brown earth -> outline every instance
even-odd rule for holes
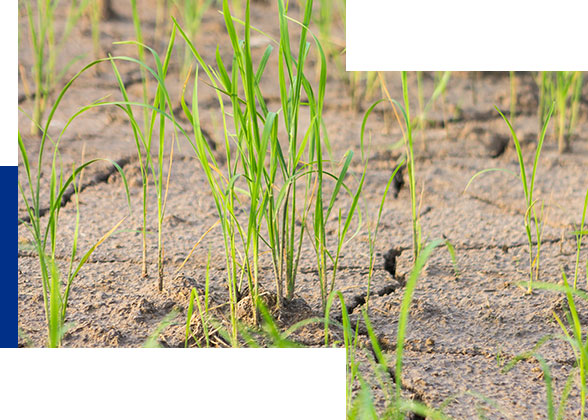
[[[490,172],[477,178],[464,194],[464,188],[474,173],[487,168],[505,168],[518,174],[516,154],[506,126],[493,106],[508,111],[510,94],[508,73],[454,73],[445,98],[430,111],[428,129],[415,133],[417,185],[421,199],[420,210],[423,235],[427,239],[446,238],[455,246],[460,274],[456,279],[449,254],[443,249],[436,250],[419,280],[409,318],[402,384],[409,395],[437,408],[447,401],[446,413],[463,420],[476,417],[515,419],[546,418],[545,386],[540,366],[534,358],[519,363],[509,373],[501,373],[502,366],[518,354],[532,349],[546,334],[562,335],[552,313],[565,316],[566,300],[554,292],[540,291],[528,294],[517,284],[528,279],[528,249],[523,225],[524,201],[520,180],[503,172]],[[215,228],[196,249],[184,267],[174,275],[196,242],[216,221],[218,216],[197,158],[188,143],[181,140],[174,154],[164,227],[165,261],[164,291],[157,290],[155,190],[150,188],[148,263],[149,277],[141,277],[141,179],[130,125],[121,111],[104,107],[89,112],[74,121],[61,139],[60,152],[64,167],[97,157],[119,161],[129,182],[132,210],[130,217],[121,180],[107,163],[96,165],[84,172],[80,197],[81,227],[78,248],[83,253],[104,233],[126,216],[118,231],[96,250],[73,283],[67,317],[69,327],[62,344],[69,347],[141,347],[171,311],[178,313],[156,338],[162,346],[184,346],[187,307],[192,287],[203,293],[206,263],[210,252],[211,305],[221,319],[227,297],[221,229]],[[562,269],[573,278],[576,240],[569,233],[579,224],[588,181],[588,136],[587,107],[584,99],[571,153],[558,155],[552,123],[548,132],[537,175],[536,197],[545,203],[545,223],[541,262],[541,281],[559,283]],[[388,195],[380,226],[368,313],[381,345],[393,366],[399,308],[403,293],[403,282],[412,267],[410,201],[408,189],[403,187],[396,198]],[[353,185],[361,174],[359,137],[363,112],[370,102],[364,98],[358,111],[351,106],[349,87],[330,64],[324,117],[335,163],[348,149],[356,153],[348,182]],[[28,231],[19,225],[19,322],[21,346],[46,346],[45,318],[38,263]],[[401,139],[401,131],[390,115],[378,111],[370,117],[369,167],[361,207],[373,221],[385,186],[402,152],[392,146]],[[335,287],[342,291],[353,321],[360,319],[366,296],[369,265],[368,236],[365,226],[344,249]],[[121,98],[109,63],[77,79],[58,109],[49,133],[56,138],[70,116],[82,106],[107,95]],[[322,313],[313,248],[306,242],[296,288],[296,300],[274,316],[282,328]],[[517,78],[518,90],[516,128],[523,142],[525,156],[532,159],[537,131],[537,89],[531,73],[519,73]],[[112,45],[114,41],[134,39],[130,5],[114,5],[118,18],[101,25],[102,49],[115,55],[136,55],[135,47]],[[560,340],[550,340],[539,351],[551,368],[557,397],[575,363],[570,345]],[[209,63],[219,42],[225,57],[229,47],[222,16],[214,10],[206,12],[196,45]],[[215,94],[201,82],[200,103],[203,125],[220,150],[224,140]],[[72,199],[61,210],[57,255],[66,270],[76,215]],[[83,52],[88,55],[68,71],[68,78],[92,57],[89,29],[77,29],[64,50],[63,64]],[[39,139],[28,134],[32,104],[22,79],[18,89],[22,97],[19,125],[29,156],[37,156]],[[278,30],[276,6],[253,4],[251,22],[276,38]],[[163,54],[168,35],[154,38],[153,1],[143,1],[141,11],[146,41]],[[280,109],[275,50],[262,86],[272,110]],[[310,324],[289,338],[304,345],[321,346],[324,340],[322,324]],[[22,16],[19,61],[30,84],[31,55],[27,42],[26,21]],[[179,74],[179,60],[173,61],[167,87],[179,104],[182,81]],[[269,256],[263,255],[261,269],[265,290],[272,291],[273,283]],[[580,397],[576,387],[570,397],[566,419],[579,418]],[[140,80],[137,65],[120,61],[119,68],[126,81]],[[385,74],[392,97],[401,99],[400,76],[393,73]],[[269,41],[255,33],[253,57],[258,60]],[[385,256],[392,248],[397,253],[394,276],[385,269]],[[203,345],[202,330],[193,319],[191,345]],[[432,94],[433,76],[424,74],[425,97]],[[588,306],[577,302],[584,325],[588,324]],[[51,153],[43,164],[43,182],[48,182]],[[361,326],[366,360],[371,358],[365,328]],[[129,93],[140,98],[140,83],[129,83]],[[211,345],[228,345],[222,334],[214,334]],[[348,196],[337,201],[343,212],[350,205]],[[587,289],[585,267],[581,268],[580,287]],[[336,233],[337,220],[333,217],[328,226],[333,238]],[[416,92],[416,78],[410,74],[411,92]],[[581,262],[588,258],[587,246],[582,247]],[[341,340],[341,334],[334,328],[331,340]],[[496,402],[497,407],[483,401],[475,393]],[[27,213],[21,198],[18,215]],[[340,310],[336,304],[331,314],[335,319]],[[24,171],[19,170],[19,180],[25,185]],[[588,97],[588,87],[584,86],[583,98]],[[417,98],[411,98],[415,114]]]

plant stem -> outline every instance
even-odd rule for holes
[[[415,169],[414,153],[413,148],[412,130],[410,116],[410,111],[407,78],[407,72],[403,71],[401,74],[403,95],[406,123],[405,147],[407,158],[407,170],[409,178],[409,183],[411,199],[411,207],[413,234],[413,253],[414,261],[416,262],[420,250],[419,237],[419,222],[417,212],[416,192]]]

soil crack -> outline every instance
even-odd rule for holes
[[[523,247],[528,246],[528,242],[517,242],[519,243],[507,244],[466,244],[459,246],[460,245],[455,245],[456,251],[471,251],[478,250],[501,249],[505,254],[511,249]],[[561,242],[563,238],[545,238],[541,240],[541,244],[552,244]],[[532,243],[535,247],[537,245],[537,241],[533,241]]]
[[[109,177],[117,171],[117,169],[113,164],[104,170],[97,173],[87,182],[81,185],[78,189],[80,193],[86,189],[86,188],[107,182]],[[75,193],[75,189],[73,185],[70,185],[66,190],[62,196],[60,206],[63,207],[69,202]],[[122,169],[127,165],[134,161],[134,157],[130,157],[126,156],[115,161],[115,163]],[[28,214],[18,218],[18,225],[30,222],[30,218]],[[49,207],[44,207],[39,210],[39,216],[42,217],[51,209]]]

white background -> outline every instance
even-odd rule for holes
[[[478,70],[504,71],[553,70],[588,70],[588,0],[408,0],[347,0],[347,71]]]
[[[0,166],[17,166],[17,150],[18,146],[17,139],[18,111],[17,107],[18,87],[18,69],[17,65],[18,45],[17,34],[18,36],[18,2],[14,0],[2,1],[0,8],[0,36],[1,34],[0,74]]]
[[[29,419],[92,420],[141,419],[268,420],[345,419],[345,349],[55,349],[1,349],[0,354],[0,419]]]

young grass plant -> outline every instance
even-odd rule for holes
[[[245,25],[245,41],[240,43],[227,1],[223,5],[223,12],[234,54],[231,76],[227,71],[221,56],[217,53],[218,72],[207,65],[195,48],[190,38],[174,20],[181,35],[216,89],[222,114],[225,133],[225,147],[228,173],[224,176],[201,131],[198,112],[197,71],[195,79],[191,111],[182,98],[182,104],[184,111],[194,127],[195,141],[193,146],[208,180],[219,214],[224,240],[230,303],[231,332],[232,341],[236,346],[237,332],[236,305],[242,294],[241,280],[246,277],[250,295],[255,307],[257,303],[258,283],[259,230],[266,210],[272,211],[273,187],[281,156],[281,150],[277,138],[277,114],[268,111],[259,88],[259,82],[272,49],[268,47],[257,72],[254,72],[249,43],[250,35],[249,4],[247,5]],[[237,149],[236,155],[231,154],[231,142],[222,92],[231,98],[235,130],[234,139]],[[249,198],[249,215],[247,223],[243,224],[236,217],[239,199],[238,192]],[[259,99],[263,114],[259,116],[255,104]],[[240,85],[245,93],[245,101],[239,98]],[[245,181],[245,189],[236,184],[241,179]],[[278,280],[278,296],[281,297],[281,285]],[[269,171],[265,163],[269,155],[270,163]],[[279,256],[274,255],[274,264]]]
[[[554,391],[552,374],[549,365],[542,356],[534,352],[527,352],[516,357],[503,371],[506,373],[517,363],[522,360],[535,359],[539,364],[542,371],[546,390],[547,416],[547,420],[565,420],[565,411],[572,388],[574,376],[574,372],[567,378],[560,400],[556,416]]]
[[[51,109],[43,129],[37,161],[36,175],[32,174],[30,162],[24,142],[19,132],[18,143],[29,189],[28,196],[19,180],[19,189],[28,213],[28,220],[20,220],[33,236],[41,274],[44,304],[48,331],[48,346],[58,347],[66,330],[65,323],[71,284],[97,247],[113,234],[125,219],[123,218],[88,249],[78,261],[77,245],[80,225],[79,196],[80,190],[79,179],[84,169],[96,162],[104,159],[94,159],[73,167],[71,175],[67,176],[62,168],[59,150],[60,141],[69,125],[81,114],[94,107],[94,104],[81,108],[67,122],[54,143],[47,134],[54,115],[63,97],[73,82],[82,73],[98,62],[94,62],[83,69],[66,84]],[[72,188],[75,195],[76,216],[72,246],[69,259],[69,266],[65,278],[59,273],[57,250],[59,216],[64,196]],[[53,154],[49,179],[49,202],[45,215],[41,200],[41,191],[44,187],[42,176],[45,152],[48,139],[53,143]],[[130,212],[130,196],[126,179],[119,165],[115,162],[108,160],[122,177]],[[44,216],[47,222],[42,222]]]
[[[419,276],[434,249],[444,244],[444,240],[435,240],[424,247],[418,256],[408,279],[401,304],[398,325],[396,351],[396,360],[394,372],[395,387],[388,386],[382,378],[391,376],[386,356],[381,349],[377,338],[370,321],[366,310],[363,311],[363,317],[377,365],[375,373],[385,385],[380,388],[386,393],[389,404],[383,418],[395,419],[400,420],[405,418],[406,414],[412,412],[428,418],[441,419],[448,418],[440,412],[429,408],[419,403],[406,401],[402,396],[402,382],[403,352],[410,307]]]
[[[574,296],[582,299],[588,302],[588,294],[583,291],[575,289],[569,286],[565,272],[562,269],[562,276],[563,284],[543,283],[539,282],[533,286],[537,289],[548,290],[566,294],[569,311],[566,315],[568,327],[554,311],[554,316],[564,335],[546,336],[535,345],[534,349],[517,356],[514,360],[505,367],[505,371],[510,370],[518,361],[527,359],[532,357],[538,360],[544,373],[547,397],[547,409],[548,419],[559,420],[565,418],[565,410],[574,382],[579,387],[581,412],[579,417],[583,420],[586,418],[586,401],[588,394],[587,380],[588,376],[588,337],[585,326],[582,326],[574,298]],[[575,366],[567,379],[561,395],[559,407],[556,414],[554,400],[554,394],[549,366],[538,353],[539,348],[546,342],[555,338],[560,339],[570,344],[575,358]]]
[[[365,72],[357,71],[346,72],[342,64],[339,70],[349,87],[351,103],[351,109],[357,111],[361,109],[364,100],[369,100],[373,97],[377,87],[380,86],[380,81],[378,76],[378,72],[372,71]],[[335,59],[335,64],[339,66],[337,59]]]
[[[524,159],[522,153],[521,146],[515,131],[510,122],[498,108],[496,108],[509,127],[516,150],[519,164],[521,181],[525,198],[526,208],[524,219],[526,232],[529,248],[529,284],[528,293],[532,291],[533,279],[539,280],[540,257],[542,228],[542,222],[539,217],[536,208],[536,200],[533,198],[535,179],[539,158],[542,148],[546,132],[554,108],[553,104],[548,113],[541,132],[536,149],[530,181],[527,178]],[[536,254],[533,253],[533,245],[532,224],[535,224],[535,236],[537,244]]]
[[[540,72],[538,79],[540,89],[539,102],[539,118],[542,122],[549,109],[549,104],[555,100],[556,105],[556,128],[558,147],[560,153],[570,152],[571,140],[577,120],[583,85],[583,76],[582,72],[576,71],[562,71],[560,72]]]
[[[404,108],[400,107],[404,117],[406,126],[406,131],[404,137],[407,160],[407,169],[409,180],[409,189],[411,196],[411,208],[413,231],[413,249],[414,261],[416,263],[421,247],[421,231],[419,218],[417,212],[416,190],[415,169],[414,151],[412,133],[412,126],[410,118],[407,76],[407,72],[402,72],[401,76],[402,80],[402,86],[404,102]]]
[[[341,292],[336,293],[341,306],[341,315],[343,334],[343,342],[346,352],[346,367],[347,371],[346,378],[346,405],[348,413],[353,408],[352,399],[353,383],[360,378],[359,367],[359,362],[356,358],[359,340],[359,324],[356,324],[355,330],[352,328],[347,309],[343,296]],[[325,334],[325,338],[327,338],[327,334]]]
[[[102,6],[101,1],[97,0],[90,0],[89,14],[90,18],[91,27],[92,43],[93,47],[94,59],[99,59],[102,55],[100,43],[100,23],[102,15]]]
[[[166,315],[164,317],[153,331],[148,338],[144,343],[142,347],[145,348],[161,348],[163,347],[160,342],[159,339],[160,334],[168,328],[169,326],[174,324],[176,319],[178,315],[178,311],[174,309]]]
[[[562,271],[562,275],[568,304],[569,312],[567,319],[571,332],[567,328],[554,312],[556,320],[564,333],[566,340],[572,347],[576,361],[576,366],[579,371],[580,383],[581,419],[585,419],[586,405],[586,400],[588,393],[587,379],[588,375],[588,334],[585,333],[585,326],[583,329],[576,307],[572,290],[569,286],[565,272]],[[588,301],[588,295],[582,292],[579,296]]]
[[[324,46],[327,56],[332,57],[336,60],[340,60],[339,55],[343,42],[339,42],[334,39],[333,31],[336,25],[340,22],[344,29],[345,19],[345,4],[339,0],[319,0],[318,3],[319,7],[317,23],[319,28],[319,38],[322,45]]]
[[[426,126],[427,116],[431,109],[436,103],[439,98],[446,93],[447,86],[451,77],[451,71],[446,71],[435,75],[435,80],[433,92],[426,104],[424,104],[424,97],[422,76],[422,72],[417,72],[417,88],[418,92],[419,114],[414,123],[416,131],[420,131],[424,151],[427,150],[427,144],[424,138],[424,130]],[[447,127],[445,115],[443,111],[443,116],[444,126]]]
[[[378,212],[377,218],[373,230],[368,228],[369,256],[369,263],[368,280],[366,298],[366,307],[369,307],[369,301],[371,294],[371,282],[375,265],[375,259],[376,245],[380,221],[387,195],[396,175],[404,164],[402,160],[396,167],[390,177],[384,190]]]
[[[136,0],[131,0],[132,15],[135,32],[136,41],[137,41],[138,58],[141,63],[145,63],[145,50],[144,46],[140,19]],[[149,96],[148,94],[149,90],[149,80],[147,76],[147,70],[145,66],[140,66],[140,71],[142,83],[142,88],[143,102],[147,105]],[[150,110],[143,106],[143,112],[144,132],[148,132],[149,111]],[[143,261],[143,276],[147,275],[145,263],[145,255]],[[119,84],[120,86],[120,79]]]
[[[326,60],[320,44],[315,40],[321,59],[321,67],[317,94],[303,72],[311,44],[306,42],[313,1],[306,2],[302,22],[295,22],[300,28],[300,39],[297,55],[291,49],[286,5],[280,0],[279,7],[280,39],[278,43],[280,110],[276,112],[270,111],[261,92],[260,82],[273,47],[269,45],[254,71],[250,41],[251,36],[250,7],[247,1],[244,23],[231,16],[228,1],[223,1],[223,13],[233,52],[231,72],[218,51],[216,58],[216,69],[204,62],[187,33],[173,20],[179,32],[217,93],[222,116],[225,135],[226,170],[221,168],[202,134],[199,120],[197,82],[194,83],[191,110],[182,97],[182,108],[194,128],[195,140],[192,145],[205,173],[218,211],[223,233],[229,290],[232,331],[232,341],[236,345],[237,333],[236,305],[246,290],[241,283],[244,279],[254,307],[258,307],[260,256],[263,245],[269,247],[274,272],[278,307],[285,296],[288,300],[293,297],[302,243],[313,199],[315,204],[312,239],[317,254],[321,292],[324,306],[329,290],[326,273],[327,261],[331,260],[335,267],[349,222],[345,221],[336,252],[333,257],[327,250],[324,223],[331,211],[337,194],[344,185],[342,181],[350,164],[351,155],[346,155],[339,177],[323,171],[322,111],[326,81]],[[323,173],[335,179],[336,187],[326,212],[323,207]],[[309,129],[301,136],[299,132],[300,108],[308,105],[310,112]],[[279,116],[282,116],[287,135],[285,150],[278,137]],[[297,188],[299,183],[304,183],[304,202],[300,206]],[[244,26],[244,39],[237,35],[236,23]],[[242,207],[248,208],[245,222],[238,216]],[[224,95],[229,99],[232,112],[228,111],[223,100]],[[234,131],[230,132],[228,117],[232,117]],[[267,237],[262,234],[263,226],[267,231]]]
[[[366,300],[366,308],[369,304],[369,301],[371,289],[371,282],[375,265],[375,258],[376,244],[380,221],[387,195],[396,175],[406,161],[402,160],[393,171],[384,189],[377,216],[374,227],[371,229],[368,222],[369,261],[369,265]],[[362,159],[367,167],[367,161],[365,152],[366,148],[369,149],[364,143],[364,136],[368,118],[377,106],[387,100],[381,99],[370,106],[364,115],[361,128],[360,145],[362,153]],[[365,214],[368,213],[366,208]]]
[[[186,34],[192,42],[195,42],[202,20],[204,13],[209,9],[213,2],[213,0],[171,0],[172,5],[174,6],[181,18],[179,20]],[[181,74],[182,79],[189,75],[193,58],[192,54],[186,45],[183,49],[182,67]]]
[[[415,263],[422,245],[420,221],[417,210],[418,208],[416,194],[415,163],[414,154],[414,149],[412,131],[412,125],[410,117],[410,110],[408,93],[407,72],[402,72],[401,75],[404,104],[403,106],[395,100],[391,98],[385,83],[384,77],[380,74],[380,78],[384,91],[386,97],[392,106],[396,117],[402,130],[406,156],[406,162],[409,181],[409,188],[411,200],[412,232],[413,232],[413,256]],[[404,128],[396,110],[398,108],[400,110],[404,119]]]
[[[157,254],[158,276],[158,289],[163,290],[164,272],[163,222],[172,168],[173,156],[173,140],[171,144],[167,168],[167,178],[164,174],[165,153],[166,143],[165,138],[166,120],[170,120],[177,136],[177,125],[171,111],[165,112],[172,109],[171,100],[165,84],[166,77],[175,40],[175,27],[171,33],[169,42],[163,62],[155,50],[138,42],[123,42],[117,44],[136,44],[141,50],[146,49],[151,53],[156,65],[156,70],[147,66],[144,61],[126,57],[109,57],[124,101],[109,103],[119,107],[126,113],[131,123],[140,167],[143,187],[142,192],[142,237],[143,241],[142,256],[142,270],[143,276],[147,276],[147,218],[148,196],[148,177],[150,172],[155,182],[157,201],[157,234],[158,250]],[[117,60],[124,60],[139,64],[145,73],[150,72],[158,82],[152,106],[148,103],[133,103],[129,101],[129,97],[115,62]],[[148,119],[144,121],[144,126],[142,130],[132,109],[132,105],[137,105],[141,107]],[[147,82],[144,77],[143,84],[144,100]],[[157,152],[155,159],[152,157]]]
[[[315,207],[312,233],[313,245],[317,258],[317,264],[323,311],[326,311],[328,296],[334,291],[336,275],[343,246],[347,243],[346,238],[353,219],[357,211],[359,220],[358,233],[361,226],[361,214],[357,207],[367,172],[367,159],[355,192],[350,191],[344,182],[354,154],[349,150],[343,158],[339,174],[331,174],[323,169],[323,147],[329,149],[328,139],[323,130],[322,115],[326,83],[326,58],[322,47],[317,38],[313,35],[320,56],[320,72],[317,96],[303,73],[302,60],[295,61],[289,47],[289,37],[285,9],[280,2],[281,16],[280,24],[281,30],[281,56],[289,74],[293,74],[292,70],[295,65],[298,73],[295,80],[290,82],[291,86],[298,86],[299,78],[308,99],[312,123],[305,137],[311,136],[308,152],[308,162],[314,162],[315,179],[311,188],[311,177],[307,175],[306,198],[311,189],[316,192]],[[338,227],[335,251],[330,250],[325,227],[342,188],[347,191],[352,201],[344,218],[340,210],[337,217]],[[304,43],[313,1],[306,1],[305,22],[301,24],[303,35],[300,44],[298,56],[307,58],[309,45]],[[335,184],[328,206],[325,211],[323,200],[323,175],[334,178]],[[291,116],[286,119],[286,129],[291,132],[290,128],[298,124],[298,109],[294,109]],[[280,80],[281,90],[284,91],[285,83],[285,76],[282,69]],[[288,284],[288,298],[293,296],[294,282]],[[290,224],[294,227],[295,219],[295,209],[293,206]],[[293,149],[290,153],[290,168],[294,168],[296,163],[292,161]],[[290,144],[296,144],[296,136],[289,136]],[[331,264],[331,278],[329,283],[326,275]],[[282,94],[282,110],[287,106]],[[300,93],[296,95],[296,100],[300,102]],[[300,238],[298,245],[299,251],[302,243]],[[305,201],[310,203],[312,195]],[[362,134],[362,151],[363,149],[363,132]],[[291,196],[295,197],[295,189]],[[306,212],[302,219],[306,220]],[[295,278],[295,270],[291,273]],[[290,237],[294,237],[293,230]]]
[[[559,153],[570,152],[571,138],[576,120],[581,97],[582,83],[582,72],[569,72],[561,71],[556,73],[555,78],[555,99],[557,106],[557,124],[556,124],[558,143]]]
[[[241,281],[244,275],[247,279],[250,295],[257,304],[258,282],[259,228],[268,194],[262,191],[263,183],[267,182],[272,172],[263,171],[271,140],[275,148],[276,114],[267,112],[262,132],[259,126],[258,116],[255,109],[254,82],[256,76],[253,72],[247,34],[244,45],[239,42],[233,22],[226,1],[222,6],[234,51],[232,76],[228,75],[221,57],[217,54],[219,73],[208,67],[196,50],[189,37],[174,20],[176,26],[192,52],[209,77],[211,82],[217,90],[219,102],[223,115],[228,175],[223,175],[215,157],[201,132],[198,110],[198,69],[196,73],[191,110],[187,106],[182,96],[182,107],[194,128],[195,140],[193,147],[205,173],[218,211],[224,238],[228,285],[230,298],[231,338],[233,345],[237,345],[237,326],[236,305],[242,294]],[[237,147],[237,157],[232,157],[226,116],[221,89],[232,98]],[[250,199],[250,211],[248,223],[244,226],[236,217],[239,198],[237,192],[245,194]],[[245,92],[252,101],[243,110],[238,95],[238,79],[240,75]],[[247,190],[237,187],[238,178],[244,178]],[[246,25],[246,34],[249,29],[249,10],[247,10]],[[242,163],[243,174],[239,173],[238,163]],[[263,74],[264,62],[260,67],[259,76]],[[243,252],[238,252],[240,239]],[[278,167],[274,158],[273,167]],[[271,50],[266,53],[265,62]]]
[[[542,220],[543,212],[543,203],[541,206],[541,211],[537,211],[537,201],[533,197],[536,174],[539,159],[546,133],[549,122],[554,109],[554,105],[552,105],[545,120],[538,140],[530,179],[528,179],[526,168],[522,152],[521,146],[515,131],[507,117],[496,107],[496,109],[507,124],[513,138],[518,160],[520,173],[520,177],[525,199],[524,225],[528,243],[529,251],[529,273],[528,292],[532,293],[533,281],[539,279],[541,241],[543,224]],[[494,171],[504,171],[512,174],[512,172],[504,169],[490,168],[478,172],[471,177],[465,188],[464,193],[475,178],[484,173]],[[535,253],[534,252],[533,230],[531,225],[535,225],[535,238],[537,246]]]
[[[586,192],[583,209],[581,222],[579,228],[573,232],[576,238],[577,249],[576,256],[573,286],[576,290],[579,274],[580,252],[582,243],[583,235],[588,234],[588,231],[585,230],[585,224],[586,214],[588,206],[588,189]],[[586,275],[587,285],[588,287],[588,261]]]
[[[206,348],[210,347],[209,328],[208,326],[209,322],[209,295],[210,273],[210,253],[209,251],[206,268],[204,301],[202,305],[200,301],[200,296],[196,288],[192,289],[190,297],[186,320],[186,327],[185,346],[187,349],[189,338],[193,335],[190,327],[194,310],[194,302],[196,302],[198,313],[202,327],[205,340]],[[198,339],[194,341],[198,343]]]
[[[49,94],[74,62],[81,57],[76,57],[71,60],[57,73],[56,63],[59,55],[75,26],[83,14],[89,0],[78,2],[73,2],[68,10],[66,21],[63,31],[57,40],[55,28],[55,12],[59,2],[48,0],[36,0],[36,7],[32,7],[33,1],[24,1],[33,56],[33,66],[32,70],[34,82],[34,100],[30,131],[31,135],[43,135],[39,128],[42,124],[42,120],[47,104]]]
[[[514,127],[515,124],[516,113],[517,99],[517,90],[516,73],[513,71],[509,71],[510,89],[510,108],[509,115],[511,123]]]
[[[158,275],[158,284],[159,290],[163,289],[164,266],[163,223],[173,160],[173,142],[171,143],[166,178],[164,174],[165,152],[165,134],[166,120],[171,121],[175,136],[180,132],[189,139],[188,135],[175,120],[172,112],[167,112],[173,108],[169,93],[166,87],[165,82],[175,38],[175,30],[173,28],[163,63],[155,50],[135,41],[117,43],[138,45],[142,49],[148,50],[152,55],[156,65],[155,69],[151,68],[143,60],[122,56],[112,57],[96,60],[87,65],[70,80],[63,90],[50,114],[49,122],[64,94],[75,80],[84,72],[102,62],[111,62],[124,101],[99,101],[83,108],[71,118],[66,127],[70,124],[74,117],[90,109],[102,106],[116,106],[125,112],[131,124],[137,149],[143,184],[143,274],[147,276],[146,265],[146,228],[148,176],[150,171],[155,183],[157,199]],[[131,102],[126,91],[125,87],[115,63],[117,60],[131,62],[138,65],[157,80],[157,87],[153,104],[142,102]],[[148,117],[142,130],[132,109],[135,105],[145,110]],[[144,87],[147,79],[143,79]],[[44,145],[45,134],[42,141]]]
[[[321,295],[323,306],[323,310],[326,310],[327,300],[328,296],[335,290],[335,284],[336,276],[339,265],[342,248],[361,230],[361,214],[358,208],[359,199],[363,188],[367,171],[367,160],[364,161],[364,167],[357,187],[355,192],[351,192],[343,182],[348,170],[353,154],[349,151],[345,156],[341,171],[337,176],[335,190],[334,188],[328,208],[325,212],[322,205],[317,202],[314,215],[314,247],[317,257]],[[337,224],[338,226],[334,252],[329,249],[328,239],[325,233],[325,221],[328,220],[341,188],[345,188],[351,197],[352,201],[345,217],[342,216],[342,211],[338,211]],[[356,212],[358,216],[358,225],[357,229],[350,239],[345,240]],[[330,284],[327,280],[327,271],[331,267],[331,273]]]
[[[316,3],[319,9],[314,12],[315,17],[314,22],[317,27],[318,38],[325,52],[325,54],[334,65],[340,77],[344,80],[348,80],[348,75],[345,70],[345,63],[343,59],[343,52],[345,48],[345,43],[344,39],[339,39],[334,35],[334,30],[338,28],[345,28],[345,4],[339,0],[318,0]],[[298,7],[305,8],[305,1],[298,1]],[[352,72],[348,74],[353,75],[359,72]],[[316,62],[321,61],[318,55]]]
[[[588,294],[584,291],[577,289],[577,281],[579,270],[579,258],[585,217],[588,204],[588,192],[587,190],[582,216],[580,230],[575,232],[577,243],[577,251],[574,275],[574,284],[573,288],[569,286],[567,276],[562,268],[562,284],[545,283],[539,282],[534,285],[536,289],[552,291],[565,294],[568,305],[566,316],[568,327],[554,311],[553,315],[564,335],[554,336],[545,336],[538,342],[532,350],[519,355],[505,367],[503,371],[509,371],[518,361],[534,358],[539,362],[543,371],[546,388],[547,406],[547,419],[552,420],[564,420],[565,416],[565,409],[574,384],[577,376],[579,376],[581,415],[582,420],[586,417],[586,401],[588,394],[588,335],[579,315],[574,298],[575,296],[588,302]],[[575,366],[567,379],[560,398],[559,407],[556,414],[554,400],[554,394],[550,369],[548,363],[537,353],[541,346],[551,339],[560,339],[570,344],[575,358]],[[527,283],[531,288],[531,281]]]
[[[76,256],[79,219],[79,211],[76,225],[70,266],[64,293],[55,288],[59,283],[59,275],[55,261],[55,248],[58,217],[63,196],[71,184],[77,193],[76,178],[84,168],[101,159],[94,159],[74,169],[71,176],[64,182],[63,172],[57,177],[59,150],[59,140],[76,117],[87,111],[100,106],[116,106],[126,113],[132,125],[134,137],[136,142],[144,184],[143,215],[146,216],[146,191],[147,169],[150,169],[156,184],[158,216],[158,259],[159,289],[163,288],[163,251],[162,228],[173,157],[173,142],[171,146],[167,178],[164,177],[165,120],[170,120],[175,128],[188,138],[187,133],[177,124],[172,114],[165,111],[172,109],[171,100],[164,83],[175,38],[175,28],[171,34],[166,56],[163,63],[156,52],[150,48],[142,45],[152,53],[156,64],[156,70],[149,67],[142,61],[127,57],[113,57],[93,61],[77,73],[63,88],[49,114],[43,133],[39,155],[36,183],[33,182],[25,146],[19,134],[19,146],[27,173],[27,177],[32,196],[28,199],[19,183],[21,193],[28,209],[29,219],[27,226],[33,235],[40,261],[44,289],[45,305],[50,333],[50,346],[57,346],[62,333],[70,286],[73,280],[97,246],[115,231],[124,219],[108,232],[83,256],[78,264],[74,266]],[[47,132],[55,112],[67,90],[80,75],[96,65],[107,61],[111,63],[118,81],[124,100],[110,102],[98,101],[82,108],[68,120],[55,143],[50,185],[50,205],[48,210],[49,218],[44,233],[41,224],[41,204],[39,199],[41,187],[41,171],[46,141],[49,139]],[[115,60],[131,61],[145,68],[158,82],[157,89],[153,105],[139,102],[130,102],[116,65]],[[151,111],[147,133],[143,133],[132,111],[132,106],[138,106]],[[119,165],[110,161],[122,176],[130,210],[130,197],[126,180]],[[157,158],[153,160],[154,144],[157,137]],[[53,311],[57,308],[62,312],[61,318],[57,317]],[[47,240],[50,240],[51,252],[47,253]],[[154,127],[159,123],[157,133]]]
[[[408,323],[409,311],[417,281],[421,272],[429,258],[433,250],[445,242],[442,240],[437,240],[428,244],[416,258],[414,266],[406,283],[404,294],[401,304],[398,325],[396,353],[395,375],[396,387],[396,400],[400,402],[401,398],[402,370],[403,365],[402,361],[404,345],[404,339],[406,335],[406,330]]]
[[[89,4],[88,11],[90,20],[92,41],[94,57],[96,59],[100,58],[103,55],[100,43],[100,22],[106,20],[111,19],[116,15],[112,9],[111,0],[84,0],[83,3]]]

